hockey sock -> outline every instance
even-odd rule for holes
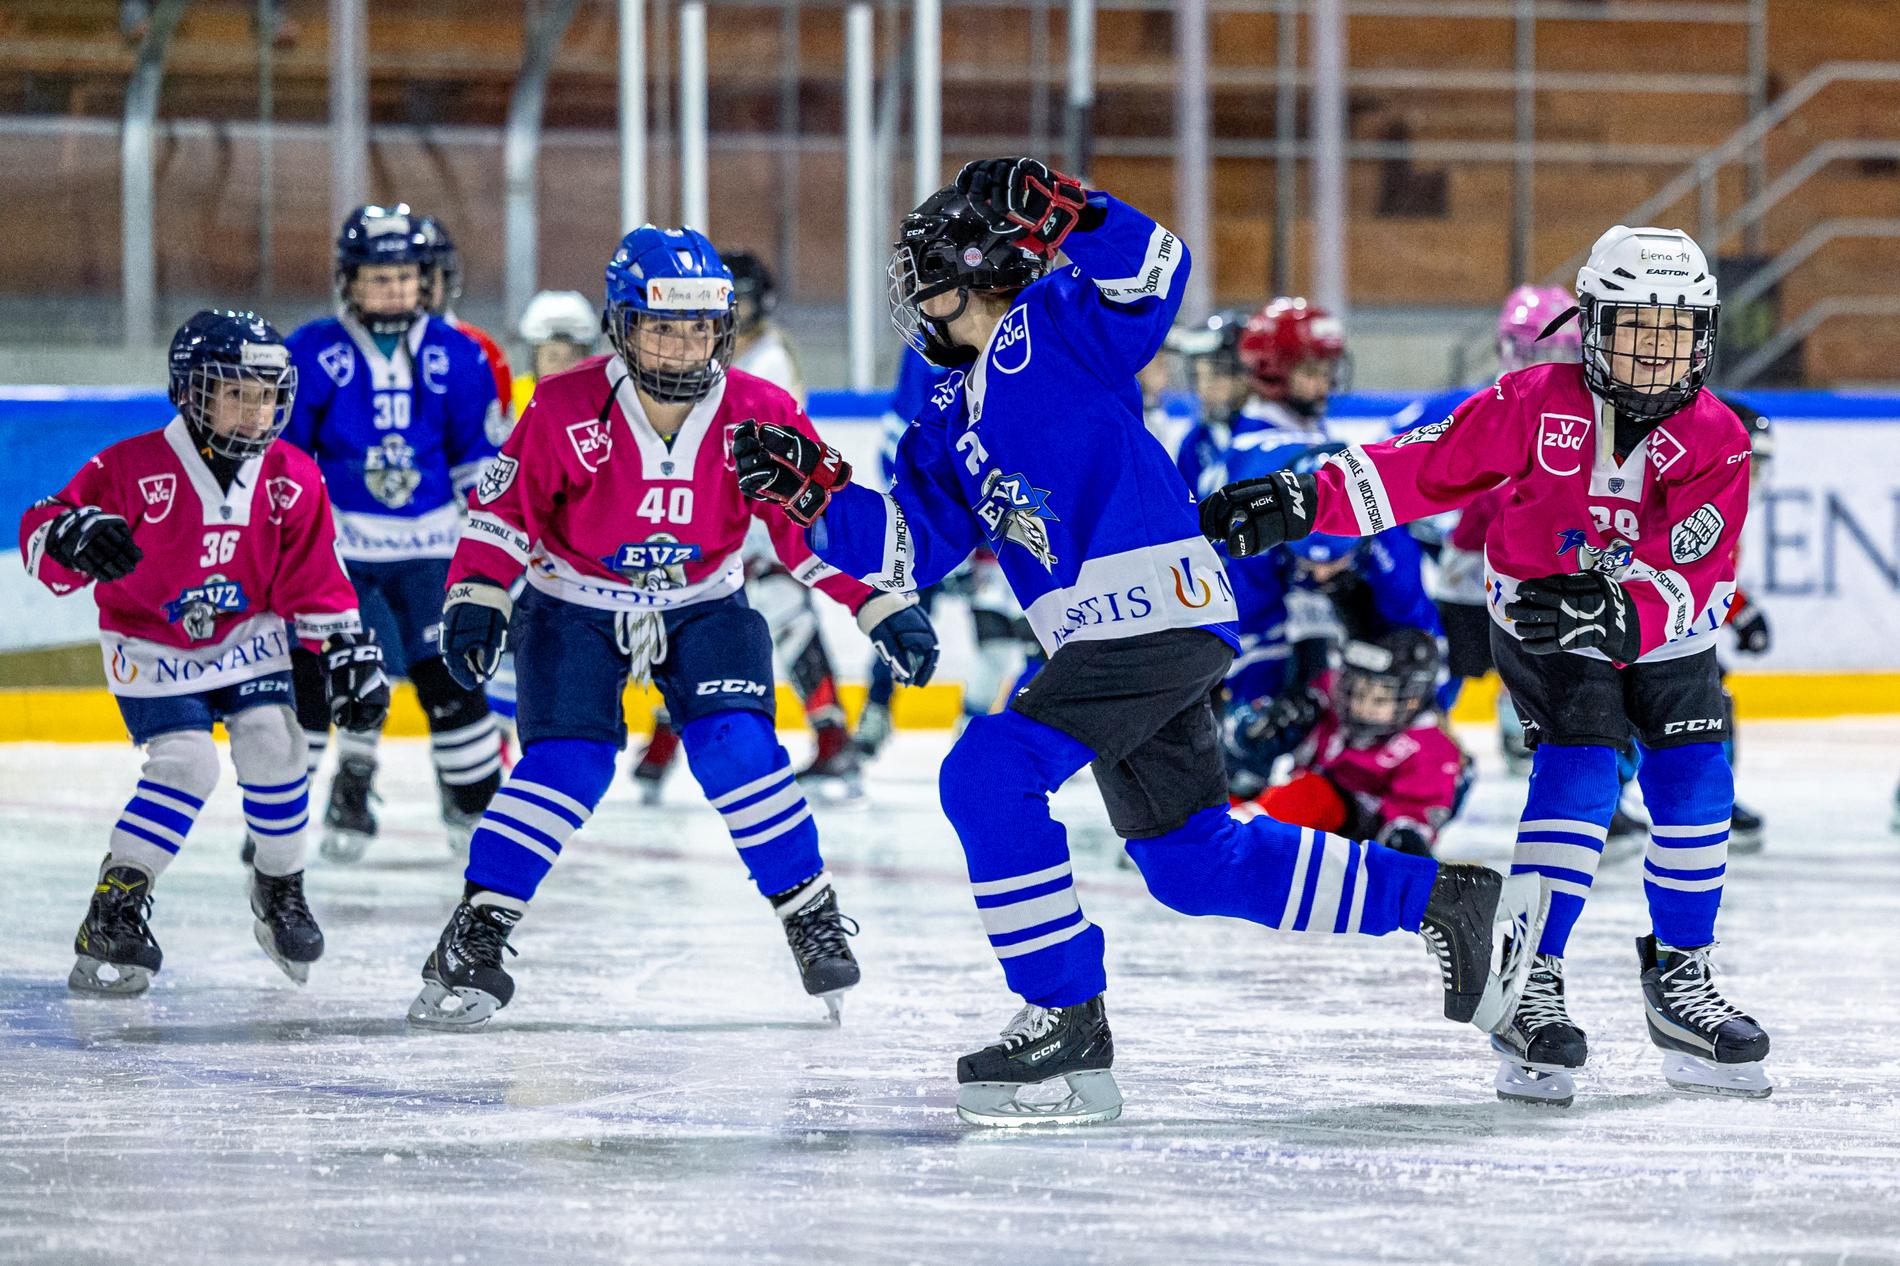
[[[526,747],[508,778],[485,809],[471,839],[465,878],[470,885],[527,903],[574,833],[586,823],[612,780],[616,748],[607,742],[559,738],[540,740]]]
[[[439,656],[410,665],[410,673],[431,732],[431,755],[439,778],[457,809],[465,813],[480,813],[501,783],[500,731],[482,690],[467,691],[453,681]]]
[[[256,847],[253,864],[258,873],[278,878],[304,869],[309,796],[302,727],[290,707],[266,706],[247,709],[225,718],[232,759],[238,775],[247,830]]]
[[[1106,989],[1103,933],[1084,916],[1074,887],[1065,828],[1049,814],[1048,794],[1094,758],[1087,745],[1049,726],[1008,710],[999,714],[972,718],[940,767],[939,786],[944,811],[961,840],[977,909],[1010,988],[1030,1003],[1051,1008],[1086,1002]]]
[[[136,863],[158,877],[175,857],[217,781],[218,757],[209,731],[193,731],[163,733],[146,744],[147,755],[137,787],[111,831],[109,850],[113,864]]]
[[[377,763],[381,735],[379,730],[356,731],[338,730],[336,736],[336,746],[340,759],[353,759],[366,761],[373,765]]]
[[[1733,774],[1720,744],[1712,742],[1646,750],[1639,777],[1652,823],[1644,867],[1644,885],[1656,938],[1668,945],[1693,948],[1712,944],[1725,874],[1733,805]]]
[[[1607,746],[1557,746],[1542,744],[1535,749],[1526,802],[1513,855],[1511,874],[1536,873],[1548,879],[1552,890],[1550,911],[1539,946],[1540,953],[1563,957],[1569,936],[1587,900],[1620,792],[1617,751]]]
[[[692,720],[680,733],[690,769],[712,806],[720,813],[758,891],[768,898],[823,870],[816,826],[807,800],[795,780],[787,751],[779,744],[771,718],[755,711],[732,709]]]
[[[816,730],[828,726],[843,727],[845,715],[837,694],[834,670],[822,642],[815,630],[789,665],[793,685],[801,699],[809,722]]]
[[[1220,805],[1199,811],[1173,832],[1125,845],[1154,897],[1183,915],[1237,917],[1287,932],[1378,935],[1419,928],[1438,869],[1435,860],[1395,852],[1373,843],[1353,840],[1259,816],[1242,823]]]

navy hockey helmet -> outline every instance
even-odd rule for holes
[[[351,316],[375,334],[405,334],[423,310],[422,277],[430,262],[432,251],[417,228],[417,220],[405,202],[386,207],[372,204],[357,208],[346,217],[336,243],[336,282],[339,298]],[[387,265],[414,265],[417,269],[417,294],[410,306],[389,311],[370,311],[351,296],[351,284],[360,268]]]
[[[603,330],[643,391],[657,401],[688,404],[705,398],[723,378],[731,358],[734,339],[734,277],[706,236],[692,229],[645,225],[627,234],[607,265]]]
[[[285,429],[296,389],[297,373],[281,335],[263,318],[252,311],[204,310],[191,317],[175,334],[169,349],[169,395],[200,449],[239,461],[263,454]]]
[[[965,312],[971,291],[1017,291],[1042,277],[1050,264],[1023,244],[1021,231],[1012,226],[1007,234],[996,231],[965,194],[953,185],[938,190],[904,218],[888,269],[892,321],[907,344],[936,365],[950,367],[974,364],[980,349],[950,342],[947,327]],[[954,290],[962,293],[957,310],[942,318],[925,317],[921,304]]]
[[[746,251],[726,252],[722,257],[733,277],[734,289],[734,309],[736,329],[740,336],[750,335],[768,320],[776,308],[778,296],[774,275],[762,259],[754,253]]]
[[[1342,649],[1340,666],[1332,690],[1333,706],[1350,742],[1360,745],[1383,740],[1407,728],[1433,704],[1441,660],[1437,639],[1425,630],[1409,627],[1396,627],[1373,639],[1348,641]]]
[[[425,256],[421,271],[421,297],[423,309],[433,313],[449,311],[462,294],[462,272],[459,251],[445,224],[434,215],[415,216],[415,230],[421,241]]]

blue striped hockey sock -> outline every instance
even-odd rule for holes
[[[1698,948],[1712,943],[1724,883],[1733,804],[1733,774],[1721,743],[1700,743],[1645,751],[1639,779],[1652,821],[1644,868],[1644,885],[1656,938],[1671,947]]]
[[[778,742],[772,719],[756,711],[733,709],[694,719],[680,733],[691,771],[711,804],[720,814],[758,891],[768,897],[785,892],[823,870],[817,827],[807,801],[793,775],[788,753]]]
[[[111,832],[109,849],[114,862],[132,861],[150,871],[155,878],[163,872],[182,846],[204,804],[203,799],[149,777],[141,779]]]
[[[1552,890],[1550,911],[1538,952],[1563,957],[1569,936],[1588,898],[1620,791],[1617,752],[1608,746],[1555,746],[1544,743],[1535,749],[1526,804],[1518,829],[1511,874],[1536,873],[1548,879]]]
[[[613,778],[615,747],[607,742],[573,739],[544,739],[529,745],[484,812],[471,839],[465,878],[470,885],[527,903],[574,833],[587,822]]]
[[[244,814],[249,835],[257,847],[252,865],[262,874],[279,877],[301,871],[304,865],[305,833],[308,823],[308,774],[300,774],[293,779],[269,785],[240,784]]]

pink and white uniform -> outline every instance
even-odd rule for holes
[[[1296,770],[1322,772],[1380,830],[1401,821],[1415,825],[1430,842],[1450,815],[1462,766],[1462,752],[1428,712],[1406,729],[1366,746],[1351,745],[1337,715],[1328,709],[1293,757]],[[1319,684],[1330,696],[1331,674]]]
[[[165,428],[123,440],[90,459],[61,491],[30,508],[22,518],[19,540],[26,569],[56,594],[75,592],[94,582],[45,556],[51,523],[68,510],[89,505],[125,518],[144,557],[129,577],[96,587],[107,681],[114,695],[148,698],[199,693],[289,669],[293,637],[315,651],[330,634],[360,630],[356,595],[339,559],[329,497],[316,463],[284,441],[242,464],[227,493],[199,455],[183,420],[175,418]]]
[[[739,490],[730,453],[731,433],[745,420],[790,427],[816,439],[815,429],[790,395],[761,378],[733,369],[694,407],[669,445],[648,422],[627,367],[617,355],[593,357],[570,370],[545,378],[493,464],[469,496],[470,514],[451,566],[450,585],[478,576],[507,585],[526,568],[527,584],[557,599],[608,611],[655,611],[683,607],[736,593],[744,582],[742,548],[749,523],[762,520],[780,559],[795,577],[857,612],[873,590],[818,559],[805,543],[804,532],[775,505],[747,500]]]
[[[1374,444],[1353,446],[1336,456],[1318,473],[1318,532],[1359,536],[1468,504],[1488,490],[1499,487],[1505,499],[1484,533],[1486,599],[1494,622],[1512,631],[1503,610],[1514,598],[1518,582],[1552,574],[1596,570],[1624,583],[1640,616],[1643,663],[1706,651],[1735,598],[1734,555],[1748,507],[1750,443],[1741,420],[1706,390],[1620,458],[1613,451],[1610,409],[1587,390],[1580,363],[1539,365],[1507,374],[1457,407],[1449,418]],[[1571,652],[1603,659],[1602,651]]]

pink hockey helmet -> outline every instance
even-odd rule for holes
[[[1580,360],[1582,351],[1581,332],[1575,321],[1567,321],[1540,341],[1539,337],[1554,318],[1577,305],[1575,297],[1562,288],[1522,285],[1513,290],[1503,303],[1498,320],[1498,349],[1502,370],[1509,372],[1540,363]]]

